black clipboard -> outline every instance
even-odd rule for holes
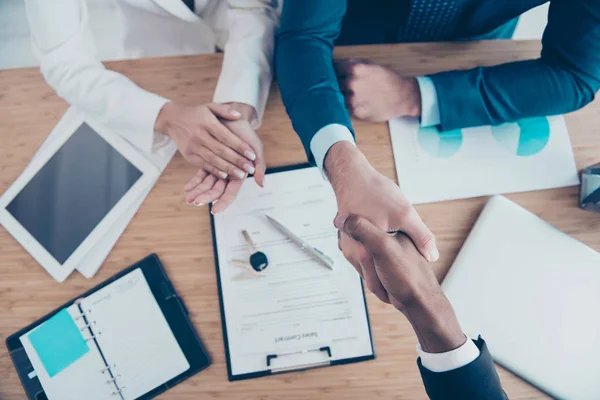
[[[216,274],[219,298],[223,336],[228,377],[228,381],[238,381],[268,376],[275,374],[269,369],[247,374],[233,375],[232,372],[231,360],[225,314],[218,253],[214,217],[211,212],[210,216],[213,248],[216,270]],[[325,365],[317,365],[304,368],[294,368],[279,372],[277,373],[293,372],[320,367],[329,366],[341,365],[366,361],[375,359],[376,355],[375,350],[367,304],[365,294],[363,282],[361,280],[361,287],[369,333],[372,354],[368,356],[359,357],[340,360],[332,360]],[[276,167],[267,169],[266,174],[271,174],[315,167],[307,163],[280,167]],[[310,349],[310,351],[325,352],[331,359],[332,355],[330,347],[322,347],[320,348]],[[274,354],[266,356],[267,365],[279,355]],[[208,208],[212,210],[212,203]],[[248,179],[252,178],[251,174]]]
[[[136,269],[141,269],[155,298],[169,325],[190,366],[188,370],[141,396],[136,400],[145,400],[153,398],[193,375],[208,367],[212,362],[188,316],[188,312],[182,300],[177,294],[164,269],[157,255],[152,254],[115,275],[78,297],[86,297],[126,275]],[[78,299],[73,299],[35,322],[10,336],[5,340],[9,353],[25,391],[29,400],[47,400],[42,385],[37,377],[30,379],[29,374],[34,371],[33,367],[20,341],[20,337],[46,321],[58,312],[72,305]]]

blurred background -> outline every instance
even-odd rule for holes
[[[26,14],[24,0],[0,0],[0,69],[17,68],[35,66],[40,65],[31,51],[29,29]],[[96,43],[99,59],[104,60],[112,60],[116,59],[115,55],[111,54],[110,43],[115,43],[115,38],[121,35],[120,25],[114,21],[118,21],[117,11],[113,0],[86,0],[89,5],[91,18],[90,22]],[[547,21],[548,3],[522,14],[513,37],[514,40],[535,39],[540,39]]]

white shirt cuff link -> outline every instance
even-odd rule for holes
[[[480,354],[479,349],[471,339],[467,337],[466,343],[455,349],[444,353],[430,353],[424,352],[419,344],[417,344],[416,349],[419,356],[424,367],[433,372],[445,372],[460,368],[472,362],[478,358]]]
[[[417,81],[419,85],[421,97],[421,126],[426,127],[438,125],[441,123],[440,117],[439,106],[436,88],[430,77],[417,77]]]
[[[310,149],[312,154],[319,169],[325,178],[324,169],[324,163],[325,157],[330,148],[336,143],[342,141],[346,141],[355,145],[354,137],[348,128],[339,124],[329,124],[318,131],[313,137],[310,143]]]

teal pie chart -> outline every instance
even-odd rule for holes
[[[453,156],[460,148],[463,142],[462,130],[456,130],[441,132],[435,127],[422,127],[417,134],[417,138],[420,148],[426,153],[437,158],[448,158]]]
[[[491,127],[492,133],[494,138],[501,146],[517,156],[524,157],[535,155],[544,149],[548,143],[550,136],[550,126],[547,118],[543,117],[537,117],[520,120],[515,123],[509,123]]]

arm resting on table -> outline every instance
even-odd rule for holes
[[[600,3],[592,0],[579,0],[573,1],[555,0],[551,2],[547,27],[542,40],[543,50],[539,59],[508,63],[503,65],[437,73],[430,76],[437,91],[442,130],[450,130],[471,126],[492,125],[530,117],[562,114],[577,110],[593,100],[595,94],[600,88]]]
[[[162,107],[169,100],[144,90],[139,87],[126,77],[116,72],[107,70],[97,57],[91,33],[88,24],[88,13],[86,1],[74,0],[65,0],[56,3],[44,0],[26,0],[27,14],[31,29],[33,51],[41,61],[41,71],[48,84],[56,91],[58,95],[89,117],[107,126],[143,151],[149,152],[167,143],[166,137],[153,131],[155,121]]]
[[[273,73],[273,57],[275,42],[275,31],[279,23],[280,11],[276,6],[277,2],[267,2],[260,0],[229,0],[228,19],[229,35],[224,51],[224,57],[221,72],[214,95],[214,102],[219,103],[237,102],[253,106],[255,114],[251,121],[252,127],[256,129],[261,123],[271,84]]]

